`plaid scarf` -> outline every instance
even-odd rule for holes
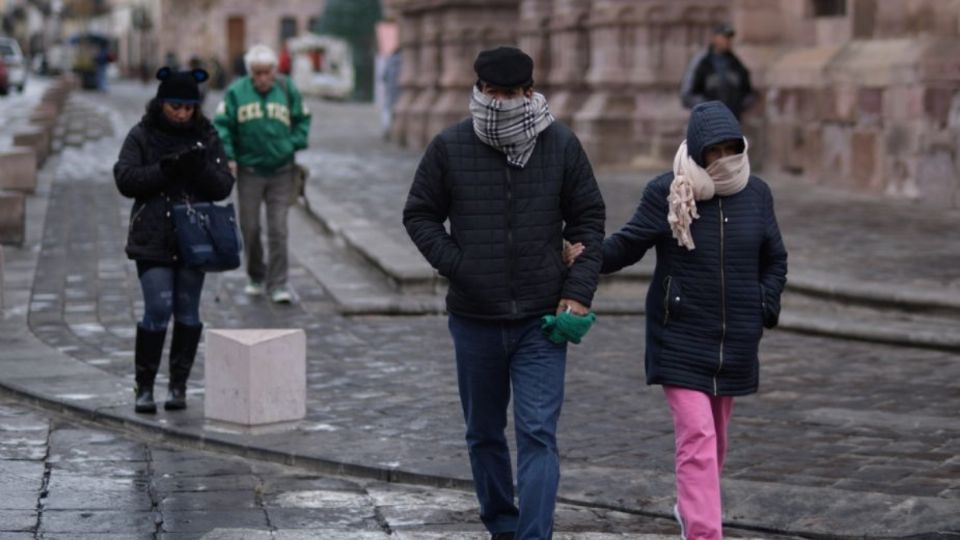
[[[548,127],[554,120],[547,105],[546,99],[541,93],[534,93],[532,98],[522,97],[509,100],[496,100],[484,94],[474,85],[470,108],[475,133],[484,143],[504,153],[509,164],[521,168],[525,166],[533,152],[538,135]]]

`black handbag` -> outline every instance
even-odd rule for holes
[[[212,203],[187,203],[173,205],[173,219],[180,256],[184,266],[205,272],[222,272],[238,268],[241,263],[242,241],[233,205],[220,206]]]

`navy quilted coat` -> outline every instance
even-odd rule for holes
[[[403,213],[403,222],[412,240],[431,265],[450,281],[447,299],[448,311],[464,316],[486,319],[519,319],[552,313],[562,297],[590,306],[598,282],[606,210],[590,164],[577,138],[567,127],[555,122],[539,135],[534,151],[524,169],[509,166],[503,153],[483,143],[474,132],[471,118],[445,129],[430,143],[419,165]],[[590,246],[569,270],[561,263],[562,239]],[[443,225],[449,219],[449,234]]]
[[[602,273],[610,273],[637,262],[651,248],[656,248],[657,260],[654,276],[646,298],[646,347],[645,362],[647,383],[684,387],[715,395],[737,396],[756,392],[758,385],[758,347],[764,327],[771,328],[777,324],[780,308],[780,298],[786,282],[787,256],[776,220],[771,190],[759,177],[751,176],[746,187],[736,195],[697,202],[700,218],[692,223],[691,232],[696,248],[690,252],[673,238],[667,220],[667,198],[673,172],[658,176],[647,185],[635,215],[621,230],[604,241]],[[691,155],[699,157],[704,147],[728,139],[731,126],[710,126],[688,139]],[[691,123],[701,120],[695,108]]]

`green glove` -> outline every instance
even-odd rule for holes
[[[541,329],[547,336],[550,341],[557,344],[563,344],[569,341],[575,344],[579,344],[581,340],[589,331],[596,320],[596,314],[591,312],[584,316],[580,316],[567,312],[563,312],[558,315],[545,315],[542,319]]]

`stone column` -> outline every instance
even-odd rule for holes
[[[416,71],[408,71],[407,67],[403,65],[402,70],[409,73],[407,77],[416,77],[417,95],[412,98],[407,112],[403,138],[404,144],[411,148],[423,148],[429,140],[428,127],[430,114],[437,98],[440,69],[440,12],[434,8],[419,12],[418,21],[419,46],[417,50]]]
[[[550,90],[548,79],[552,60],[550,42],[550,16],[553,10],[553,0],[521,0],[519,7],[519,26],[517,34],[518,47],[532,57],[534,62],[534,72],[533,76],[537,91],[549,94]]]
[[[421,80],[418,76],[419,68],[420,44],[420,13],[403,9],[407,3],[395,0],[389,4],[398,14],[398,43],[402,57],[399,83],[401,88],[401,93],[395,105],[391,137],[396,142],[406,145],[406,132],[408,124],[412,121],[410,111],[422,87]]]
[[[634,35],[635,54],[629,72],[630,87],[635,97],[633,116],[633,134],[630,161],[642,168],[669,168],[679,143],[684,139],[689,112],[682,107],[680,92],[681,82],[690,59],[707,45],[710,38],[710,27],[716,22],[728,21],[727,0],[675,1],[646,2],[636,8],[632,22],[635,26]]]
[[[550,60],[549,71],[545,81],[549,92],[547,96],[551,112],[561,121],[569,125],[573,125],[573,115],[583,105],[588,93],[585,77],[590,61],[589,37],[586,23],[590,7],[590,0],[555,0],[548,30],[550,34],[549,44],[550,50],[549,56]]]
[[[398,104],[399,121],[394,133],[396,139],[411,148],[423,148],[436,133],[445,127],[468,116],[469,92],[475,78],[472,67],[474,59],[480,50],[500,45],[511,45],[516,43],[518,0],[395,0],[392,5],[400,17],[400,41],[405,50],[401,78],[404,94]]]
[[[634,131],[633,116],[635,108],[635,92],[629,74],[633,67],[637,50],[635,17],[638,6],[633,0],[594,0],[590,17],[587,23],[590,38],[590,66],[586,78],[592,93],[574,117],[574,127],[592,161],[600,163],[622,161],[630,152],[621,141],[632,141]]]
[[[441,24],[441,71],[436,102],[430,115],[429,130],[430,136],[469,115],[469,103],[471,88],[476,80],[473,64],[479,51],[503,45],[512,45],[516,43],[517,0],[461,0],[450,2],[442,13]]]

